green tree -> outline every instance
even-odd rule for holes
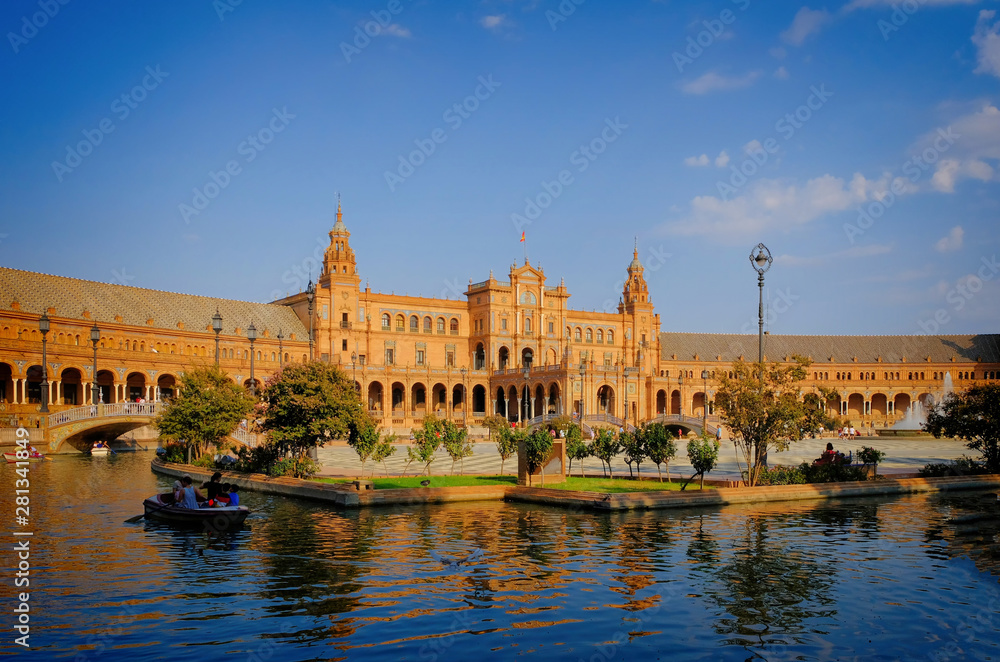
[[[938,438],[943,436],[961,439],[967,442],[967,447],[980,453],[982,457],[982,462],[989,473],[1000,473],[1000,384],[977,384],[962,393],[949,393],[940,405],[929,413],[924,429]]]
[[[599,458],[602,462],[602,472],[606,463],[608,472],[604,475],[606,476],[610,474],[613,478],[613,472],[611,469],[610,461],[621,452],[621,448],[616,437],[610,429],[604,428],[599,428],[595,438],[591,445],[591,451],[594,456]]]
[[[388,477],[388,471],[386,463],[386,459],[394,454],[397,449],[394,442],[398,439],[394,433],[388,435],[384,435],[375,447],[370,457],[374,463],[382,462],[386,477]],[[374,467],[373,465],[372,476],[374,472]]]
[[[232,382],[221,369],[213,366],[195,368],[180,375],[180,390],[176,397],[167,403],[163,411],[157,417],[154,424],[163,440],[184,443],[188,462],[198,458],[209,444],[218,444],[223,437],[233,432],[242,420],[252,413],[256,401],[245,389]]]
[[[864,465],[873,465],[872,476],[873,479],[877,477],[877,465],[885,459],[886,453],[873,447],[863,446],[858,452],[858,457]]]
[[[498,433],[500,429],[511,427],[505,416],[497,414],[484,417],[483,424],[489,431],[489,440],[493,440],[494,435]]]
[[[454,466],[457,461],[462,461],[462,473],[464,476],[464,457],[472,456],[473,452],[474,442],[468,436],[468,432],[466,428],[459,427],[449,420],[442,421],[442,444],[453,461],[451,473],[454,474]]]
[[[838,426],[838,417],[828,415],[825,410],[826,406],[836,401],[838,394],[834,389],[820,386],[819,393],[806,393],[803,397],[805,415],[801,424],[802,434],[816,434],[821,427],[826,430],[837,430]]]
[[[270,440],[282,454],[291,454],[295,461],[294,475],[299,476],[299,462],[306,451],[334,439],[348,439],[352,424],[359,430],[376,426],[359,399],[353,380],[337,366],[315,361],[302,364],[290,363],[266,381],[262,396],[263,404],[263,428],[268,434]]]
[[[413,432],[415,443],[409,450],[411,460],[418,460],[424,464],[424,470],[420,473],[430,475],[430,466],[434,459],[434,455],[442,443],[444,435],[444,422],[432,414],[427,414],[424,419],[422,426]]]
[[[525,464],[527,468],[529,476],[529,484],[532,476],[536,469],[540,469],[542,486],[544,487],[544,465],[548,459],[553,447],[553,439],[551,435],[547,430],[541,428],[537,428],[524,439]]]
[[[735,432],[734,444],[747,465],[747,486],[756,485],[769,449],[786,450],[791,440],[798,439],[806,411],[797,385],[806,377],[806,369],[811,363],[806,359],[796,356],[792,365],[783,365],[778,363],[762,364],[737,361],[733,364],[732,377],[723,370],[716,396],[716,403],[727,426]]]
[[[566,453],[569,458],[570,470],[574,459],[580,461],[581,477],[584,477],[583,460],[591,455],[591,450],[589,446],[583,442],[582,432],[579,426],[572,423],[565,433],[566,445]]]
[[[687,453],[691,464],[696,472],[681,486],[682,491],[696,476],[700,476],[700,489],[704,488],[704,476],[716,466],[718,459],[720,443],[704,431],[699,439],[691,439],[687,445]]]
[[[501,465],[500,474],[503,475],[505,461],[517,454],[518,441],[523,441],[524,433],[520,430],[513,430],[504,418],[504,425],[497,428],[497,436],[495,442],[498,453],[501,459]]]
[[[647,454],[645,446],[645,439],[642,428],[637,428],[633,433],[623,429],[618,436],[618,441],[624,452],[624,460],[629,467],[630,477],[632,477],[632,464],[636,464],[636,475],[639,475],[639,467],[641,462],[646,458]]]
[[[649,422],[643,428],[643,435],[648,456],[650,460],[656,464],[660,481],[662,482],[663,478],[660,468],[661,464],[666,464],[667,482],[671,482],[669,471],[669,463],[676,456],[677,450],[673,435],[666,426],[658,422]]]

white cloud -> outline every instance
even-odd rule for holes
[[[728,200],[713,196],[698,196],[692,200],[687,218],[667,224],[666,229],[672,233],[684,235],[706,235],[741,240],[749,235],[758,235],[766,231],[785,230],[806,224],[826,214],[847,210],[869,199],[876,190],[884,190],[887,179],[869,180],[857,173],[850,183],[828,174],[810,180],[801,186],[784,180],[762,179],[751,184],[739,195]]]
[[[796,14],[789,28],[780,34],[782,41],[799,47],[811,35],[819,32],[823,26],[831,20],[831,15],[825,10],[812,10],[807,7],[802,7]]]
[[[707,73],[693,80],[682,84],[681,88],[684,93],[699,95],[714,91],[744,88],[750,86],[760,75],[760,71],[752,71],[742,76],[728,77],[712,72]]]
[[[411,34],[410,30],[396,23],[394,23],[389,25],[380,31],[379,33],[402,38],[409,38]]]
[[[488,15],[480,19],[480,23],[484,28],[495,31],[504,27],[508,22],[505,14],[499,14],[497,15]]]
[[[785,58],[787,54],[786,50],[782,47],[773,47],[769,49],[769,54],[773,57],[780,60]]]
[[[761,151],[763,147],[759,140],[754,139],[746,143],[743,147],[743,151],[747,154],[749,154]]]
[[[774,77],[782,80],[787,79],[789,76],[787,69],[783,66],[780,66],[773,74]]]
[[[955,226],[950,230],[949,234],[936,242],[934,246],[935,250],[943,253],[956,251],[962,248],[964,235],[964,229],[960,226]]]
[[[918,139],[911,149],[915,157],[934,163],[927,156],[933,156],[936,161],[930,183],[931,188],[940,192],[953,193],[958,182],[964,179],[987,181],[994,179],[996,164],[1000,159],[1000,109],[988,104],[980,110],[958,117],[945,129],[934,130]]]
[[[1000,26],[1000,21],[994,23],[990,26],[989,21],[993,19],[996,12],[992,10],[981,10],[971,40],[976,45],[978,52],[978,65],[974,72],[979,73],[985,73],[1000,77]]]
[[[703,154],[698,157],[686,157],[684,160],[684,165],[693,167],[708,166],[709,164],[709,157],[705,154]]]
[[[717,167],[724,168],[729,162],[730,158],[725,150],[724,150],[716,157],[714,162]]]

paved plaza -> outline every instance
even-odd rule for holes
[[[914,473],[929,462],[947,462],[965,455],[976,456],[959,440],[916,437],[908,438],[859,438],[852,441],[842,440],[832,437],[794,442],[787,452],[769,454],[768,464],[795,465],[818,458],[829,441],[836,449],[846,454],[867,445],[886,452],[886,460],[878,467],[881,474]],[[323,466],[320,475],[333,477],[342,476],[360,476],[362,467],[354,450],[340,443],[319,449],[318,457]],[[493,441],[477,439],[474,455],[464,460],[464,474],[498,474],[500,470],[500,459]],[[415,461],[406,468],[407,444],[402,442],[383,468],[381,462],[375,469],[375,476],[394,475],[414,475],[421,472],[422,467]],[[720,464],[708,477],[714,479],[738,479],[740,474],[732,441],[723,440],[720,450]],[[670,466],[671,478],[688,477],[693,473],[686,452],[686,442],[678,442],[678,455]],[[452,474],[452,460],[442,448],[436,454],[430,470],[436,475]],[[592,457],[582,462],[587,475],[601,474],[601,461]],[[612,463],[612,469],[616,476],[628,475],[628,467],[619,455]],[[516,474],[516,457],[508,459],[504,466],[504,474]],[[656,466],[648,462],[641,466],[642,475],[656,476]],[[573,462],[573,475],[579,475],[579,463]],[[372,462],[366,466],[366,474],[372,472]],[[460,466],[456,462],[454,474],[460,474]]]

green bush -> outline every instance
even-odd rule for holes
[[[214,459],[214,455],[206,453],[200,457],[192,461],[191,465],[203,468],[216,468]]]
[[[807,482],[806,475],[802,467],[797,467],[776,465],[770,468],[762,470],[758,481],[758,485],[780,485],[803,484]]]
[[[168,442],[165,447],[165,453],[163,458],[166,462],[179,463],[185,463],[186,459],[185,448],[182,444],[173,442]]]
[[[976,475],[988,473],[985,467],[975,460],[966,456],[964,456],[950,463],[928,463],[921,469],[918,472],[921,477],[934,477]]]
[[[813,483],[865,481],[868,477],[862,468],[849,465],[836,463],[817,465],[804,463],[799,467],[805,477],[805,482]]]
[[[237,454],[237,461],[231,468],[236,471],[247,473],[255,473],[272,475],[270,472],[276,463],[281,459],[279,450],[271,444],[261,444],[253,448],[241,447]]]

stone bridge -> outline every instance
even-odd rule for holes
[[[125,403],[89,405],[75,408],[49,415],[47,420],[48,426],[47,432],[48,454],[61,453],[87,452],[97,440],[110,441],[132,430],[151,424],[163,409],[163,403]],[[238,428],[227,438],[249,446],[255,446],[258,442],[258,435],[250,433]]]

